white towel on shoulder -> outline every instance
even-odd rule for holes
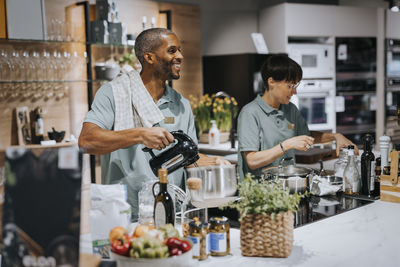
[[[164,116],[145,87],[139,73],[135,70],[131,70],[131,71],[123,73],[114,80],[110,82],[112,88],[115,104],[115,115],[114,130],[116,131],[139,127],[151,127],[155,124],[164,120]]]

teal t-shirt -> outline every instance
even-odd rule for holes
[[[243,154],[244,151],[261,151],[269,149],[275,146],[281,142],[292,137],[302,135],[311,135],[306,122],[297,108],[293,103],[285,104],[281,104],[279,109],[274,108],[269,105],[258,95],[254,100],[242,108],[238,118],[238,137],[239,141],[238,154],[238,160],[240,179],[243,179],[244,175],[249,172],[257,176],[262,176],[261,170],[266,167],[277,166],[283,157],[294,157],[294,149],[286,151],[284,155],[268,165],[262,167],[252,171],[248,166]]]
[[[144,144],[137,144],[101,156],[102,184],[109,184],[122,183],[127,185],[128,195],[128,201],[132,207],[132,219],[136,221],[138,213],[138,193],[141,189],[144,182],[151,180],[157,179],[150,168],[149,161],[152,158],[150,154],[142,151]],[[173,120],[169,119],[168,123],[162,122],[157,125],[169,131],[181,130],[192,138],[197,144],[197,140],[193,114],[188,100],[183,97],[167,84],[164,94],[157,104],[165,118],[174,118]],[[115,104],[112,89],[110,84],[106,83],[98,90],[96,94],[90,110],[86,116],[84,122],[90,122],[95,124],[104,129],[113,130],[114,126],[115,112]],[[182,186],[184,172],[183,167],[168,175],[168,181],[178,186]],[[157,156],[158,150],[152,150]]]

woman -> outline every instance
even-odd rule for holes
[[[239,146],[238,159],[240,176],[242,180],[245,174],[249,172],[257,176],[261,176],[263,167],[277,166],[282,158],[294,157],[295,150],[301,150],[306,151],[315,143],[322,143],[336,140],[338,153],[341,147],[346,147],[353,143],[341,134],[337,133],[327,133],[314,131],[310,132],[306,122],[295,105],[290,102],[290,97],[296,93],[296,89],[302,77],[302,69],[297,63],[284,54],[277,54],[268,56],[261,69],[261,73],[265,89],[263,96],[258,96],[241,110],[238,120],[238,128]]]

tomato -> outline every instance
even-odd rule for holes
[[[169,248],[173,247],[172,248],[176,247],[181,249],[182,244],[182,240],[178,239],[180,238],[175,237],[171,237],[167,239],[166,244]]]
[[[113,228],[112,228],[109,234],[109,240],[112,245],[113,241],[120,238],[127,233],[126,229],[122,227],[118,226]]]
[[[181,255],[183,253],[182,250],[177,247],[174,247],[170,249],[169,252],[171,256]]]
[[[189,251],[191,249],[191,245],[188,241],[184,240],[180,241],[182,242],[181,247],[182,251],[185,252]]]
[[[119,254],[120,255],[127,255],[131,244],[130,239],[128,235],[123,235],[123,236],[119,238],[114,240],[111,244],[111,250],[115,253]]]

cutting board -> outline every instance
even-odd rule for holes
[[[320,160],[327,161],[325,160],[330,160],[338,157],[336,155],[336,150],[330,149],[312,148],[306,151],[296,151],[295,153],[296,163],[311,164],[316,163]]]

